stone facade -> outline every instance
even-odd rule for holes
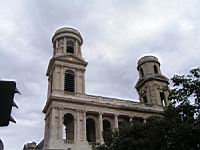
[[[52,38],[53,48],[53,56],[50,60],[47,71],[48,81],[48,88],[47,101],[43,111],[45,115],[45,125],[44,142],[42,145],[42,150],[92,150],[96,145],[105,143],[101,132],[109,128],[114,129],[120,127],[124,122],[128,123],[134,120],[145,122],[149,116],[162,114],[164,106],[168,105],[168,79],[161,73],[160,64],[157,58],[153,56],[146,56],[141,58],[138,62],[139,79],[136,84],[136,88],[139,94],[139,98],[140,102],[136,102],[128,100],[124,100],[113,98],[109,98],[100,96],[88,95],[85,92],[85,73],[87,62],[82,58],[81,49],[83,41],[81,34],[75,29],[65,27],[56,31]],[[32,150],[27,147],[23,150]]]

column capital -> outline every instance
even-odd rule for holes
[[[99,114],[99,115],[103,115],[105,113],[100,111]]]
[[[78,112],[81,112],[86,113],[87,111],[87,110],[79,108],[74,109]]]
[[[87,113],[87,110],[83,109],[82,110],[83,113]]]
[[[64,110],[64,108],[62,107],[58,107],[59,110]]]
[[[78,108],[76,108],[76,112],[82,112],[82,110]]]
[[[113,115],[118,117],[119,115],[120,114],[116,113]]]

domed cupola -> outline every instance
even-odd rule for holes
[[[67,27],[63,27],[63,28],[57,30],[54,34],[52,38],[52,40],[54,51],[54,55],[59,55],[72,54],[79,57],[82,57],[81,50],[81,46],[83,42],[82,36],[81,35],[79,31],[75,29]]]

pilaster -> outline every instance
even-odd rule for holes
[[[85,141],[87,141],[86,134],[86,111],[83,111],[83,141],[87,142]]]
[[[59,132],[58,136],[59,140],[63,140],[63,108],[60,108],[59,111],[59,131],[57,132]]]
[[[76,142],[80,142],[80,111],[82,111],[77,109],[76,111],[77,113],[77,117],[76,121],[77,119],[76,130]]]

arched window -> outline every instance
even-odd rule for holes
[[[129,118],[124,116],[123,118],[119,118],[118,124],[119,128],[120,129],[128,124],[129,124]]]
[[[142,68],[140,68],[140,73],[142,77],[144,76],[144,72]]]
[[[65,78],[64,87],[64,91],[73,92],[75,92],[75,76],[73,71],[69,70],[68,69],[65,73]]]
[[[166,106],[165,100],[165,96],[164,92],[160,92],[160,96],[161,104],[162,106]]]
[[[152,66],[154,67],[154,73],[157,74],[158,73],[158,69],[156,65]]]
[[[86,131],[87,135],[87,141],[93,143],[97,142],[96,141],[96,133],[95,120],[91,118],[88,118],[86,121],[86,129],[87,133]]]
[[[145,94],[143,97],[143,101],[146,105],[148,101],[147,100],[147,96]]]
[[[109,131],[111,129],[111,125],[110,121],[106,120],[103,120],[103,131]]]
[[[143,123],[144,121],[145,120],[141,117],[133,117],[132,120],[132,122],[138,122]]]
[[[118,123],[119,129],[123,127],[122,126],[125,124],[121,119]]]
[[[66,52],[68,53],[72,53],[73,55],[74,51],[74,42],[72,40],[68,40],[70,41],[67,41],[66,48]]]
[[[107,120],[103,120],[103,131],[106,132],[112,131],[111,130],[111,125],[110,121]],[[107,137],[108,136],[103,136],[105,142],[109,140]],[[104,135],[104,134],[103,133],[103,135]]]
[[[66,141],[66,142],[70,143],[74,141],[74,118],[72,114],[67,113],[67,114],[64,115],[64,120],[63,124],[65,125]]]

